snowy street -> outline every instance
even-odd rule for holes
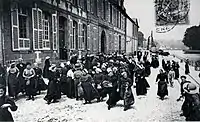
[[[85,101],[77,101],[73,99],[70,99],[62,95],[62,99],[57,103],[49,105],[46,104],[46,101],[43,100],[45,93],[41,95],[37,96],[35,101],[26,101],[25,98],[21,99],[16,102],[19,108],[16,112],[13,113],[13,116],[16,122],[33,122],[37,121],[41,122],[46,121],[52,122],[57,121],[65,122],[69,121],[71,122],[75,121],[90,122],[95,122],[112,121],[116,122],[127,121],[184,121],[185,119],[184,117],[180,117],[182,101],[178,102],[176,101],[180,94],[180,85],[178,81],[175,81],[174,88],[168,86],[169,94],[168,98],[167,96],[164,101],[160,100],[157,96],[157,84],[155,83],[156,77],[160,69],[152,69],[152,73],[147,80],[150,84],[150,88],[146,96],[136,96],[135,89],[133,88],[135,100],[135,104],[133,105],[131,109],[125,112],[123,110],[123,101],[118,102],[117,106],[108,111],[106,101],[98,103],[97,104],[95,100],[93,104],[84,105],[83,102]],[[180,67],[180,75],[184,75],[184,70]],[[187,80],[192,80],[189,76]],[[173,58],[169,57],[168,60]],[[159,60],[162,60],[161,56]],[[180,66],[183,67],[183,65]]]

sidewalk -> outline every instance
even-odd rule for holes
[[[194,81],[199,87],[200,85],[200,81],[199,74],[200,72],[199,71],[195,71],[195,70],[194,66],[191,66],[190,64],[190,74],[185,76],[188,76],[186,77],[191,79],[190,80]],[[180,62],[182,60],[180,58],[176,56],[176,59],[175,60],[179,62],[180,68],[180,70],[183,70],[184,72],[181,74],[184,75],[186,74],[184,73],[185,71],[185,62],[180,63],[182,62]],[[172,56],[171,56],[172,58],[174,57]]]

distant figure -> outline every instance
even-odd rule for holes
[[[185,63],[185,74],[188,75],[190,73],[189,68],[189,59],[187,59]]]
[[[45,63],[43,71],[43,77],[45,78],[49,78],[50,77],[49,74],[50,70],[49,72],[50,65],[51,67],[50,61],[50,57],[48,55],[45,60]]]

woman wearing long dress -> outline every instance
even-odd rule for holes
[[[10,68],[8,72],[8,93],[10,97],[15,97],[13,98],[17,99],[18,90],[19,84],[18,79],[19,71],[15,64],[16,63],[12,63]]]
[[[143,76],[141,72],[137,72],[139,73],[136,73],[135,77],[136,75],[136,93],[138,96],[141,95],[146,95],[147,93],[148,82],[147,81],[145,78],[145,76]]]
[[[122,74],[122,78],[120,80],[120,95],[121,97],[124,101],[124,111],[128,110],[130,107],[130,106],[134,104],[135,102],[131,87],[132,87],[133,83],[131,79],[129,77],[128,79],[127,72],[123,72]]]
[[[50,69],[50,74],[48,86],[47,94],[44,99],[45,100],[47,101],[47,104],[49,104],[53,102],[53,103],[57,102],[57,100],[61,98],[61,94],[59,82],[60,74],[57,69],[56,67],[57,66],[53,64],[50,68],[49,71]]]
[[[31,63],[27,63],[26,66],[27,64],[26,68],[23,73],[23,77],[25,78],[26,88],[26,93],[28,97],[27,100],[31,100],[30,99],[34,100],[34,95],[35,97],[37,90],[37,86],[35,78],[34,80],[35,76],[35,70],[31,67]]]
[[[49,72],[50,65],[51,67],[50,61],[50,57],[48,55],[45,60],[45,63],[43,71],[43,77],[45,78],[49,78],[50,75],[49,74],[50,70]]]
[[[98,89],[96,89],[92,86],[93,80],[91,76],[92,75],[89,75],[87,70],[85,68],[83,71],[83,74],[81,78],[80,79],[81,85],[83,89],[84,93],[84,94],[83,96],[85,100],[85,104],[90,103],[91,103],[91,100],[95,99],[96,97],[98,102],[99,102],[100,96],[97,90]]]
[[[187,59],[185,63],[185,73],[186,75],[190,73],[189,68],[189,60]]]
[[[156,82],[158,82],[158,88],[157,95],[160,96],[161,101],[162,100],[164,100],[164,98],[167,94],[168,96],[168,87],[167,89],[168,78],[166,72],[165,74],[161,68],[160,70],[160,74],[157,75]]]

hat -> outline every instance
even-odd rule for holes
[[[112,72],[112,70],[113,69],[109,68],[107,70],[108,74],[110,72]]]
[[[24,59],[22,58],[17,59],[20,61],[21,61]]]
[[[198,90],[196,85],[192,83],[185,83],[184,85],[183,83],[183,88],[186,93],[190,94],[194,94],[199,93],[199,90]]]
[[[52,71],[56,66],[55,64],[52,64],[50,68],[48,69]]]
[[[83,69],[84,72],[88,74],[88,70],[87,69]]]
[[[97,73],[99,73],[103,71],[99,68],[96,68],[95,71]]]
[[[186,76],[182,75],[184,76],[179,77],[182,79],[182,78],[186,79]]]
[[[70,65],[70,61],[67,61],[66,64],[69,65]]]
[[[64,68],[65,66],[66,65],[62,62],[61,64],[60,62],[60,67]]]
[[[48,60],[46,59],[50,59],[50,57],[48,55],[45,59]]]
[[[114,66],[113,71],[117,71],[118,70],[116,66],[115,68]]]
[[[114,60],[109,60],[110,63],[114,63]]]

